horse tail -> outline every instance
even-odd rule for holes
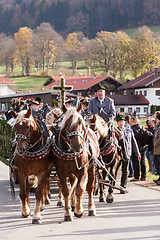
[[[16,198],[15,194],[14,181],[13,173],[13,169],[10,165],[9,167],[9,170],[10,182],[11,195],[13,200],[17,199]]]

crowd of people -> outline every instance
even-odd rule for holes
[[[110,98],[105,96],[105,87],[99,83],[97,90],[96,89],[97,96],[91,99],[87,97],[75,99],[70,97],[65,102],[66,107],[77,106],[81,101],[82,105],[82,112],[83,118],[89,114],[97,114],[101,116],[106,122],[112,122],[113,139],[118,134],[118,140],[121,146],[123,154],[119,162],[119,166],[122,165],[121,187],[126,188],[128,177],[133,179],[129,181],[146,181],[146,159],[147,157],[149,168],[149,172],[159,176],[158,180],[154,180],[157,185],[160,185],[160,112],[156,112],[153,117],[150,117],[147,121],[146,119],[145,128],[140,124],[140,121],[136,115],[130,116],[123,116],[115,111],[114,101]],[[43,101],[39,96],[35,99],[31,98],[23,99],[22,97],[12,99],[10,103],[11,107],[6,111],[5,116],[7,120],[12,119],[11,113],[11,109],[17,112],[25,109],[32,108],[32,114],[37,117],[37,111],[42,112],[47,112],[52,109],[51,107],[44,105]],[[113,126],[116,119],[118,127]],[[60,103],[60,98],[58,97],[56,102]]]

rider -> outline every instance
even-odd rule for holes
[[[114,101],[110,98],[106,96],[105,97],[105,93],[106,87],[100,84],[99,84],[96,91],[97,92],[97,96],[91,99],[90,100],[89,106],[88,108],[88,112],[90,112],[93,114],[97,114],[102,117],[105,121],[105,122],[109,122],[109,120],[112,124],[111,125],[111,129],[113,136],[113,138],[117,137],[120,147],[121,145],[122,150],[123,158],[127,160],[128,160],[127,156],[126,156],[124,144],[123,138],[123,134],[115,127],[114,126],[114,119],[116,115],[115,107],[114,105]]]

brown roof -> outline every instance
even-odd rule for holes
[[[16,83],[2,76],[0,76],[0,84],[3,85],[3,84],[6,85],[13,85],[14,84],[15,86]]]
[[[112,79],[121,85],[122,83],[109,76],[101,77],[80,77],[73,76],[69,77],[65,77],[66,82],[65,83],[66,85],[70,85],[73,86],[73,90],[83,90],[87,89],[108,78],[110,78]],[[55,85],[60,85],[60,76],[53,76],[52,78],[54,82],[51,83],[47,86],[50,88]],[[45,82],[49,81],[50,83],[50,79]],[[44,84],[45,86],[45,83]]]
[[[142,95],[109,95],[108,97],[114,100],[115,105],[144,105],[149,104],[149,101]]]
[[[160,80],[160,72],[159,72],[155,74],[155,72],[154,71],[150,71],[142,75],[137,78],[136,78],[125,84],[119,87],[118,89],[121,90],[129,89],[147,87],[151,84],[159,80]]]

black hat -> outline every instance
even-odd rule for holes
[[[156,117],[159,121],[160,119],[160,114],[157,114]]]
[[[41,97],[36,97],[36,99],[35,100],[39,102],[39,103],[44,101],[43,100]]]
[[[106,90],[105,86],[100,83],[99,83],[96,90],[97,91],[101,89]]]
[[[90,101],[89,97],[85,97],[81,102],[83,103],[81,104],[85,104],[90,102]]]
[[[122,115],[118,115],[116,118],[116,120],[117,122],[122,120],[126,121],[125,117]]]
[[[30,102],[31,106],[32,104],[39,105],[39,102],[32,98],[31,98]]]

